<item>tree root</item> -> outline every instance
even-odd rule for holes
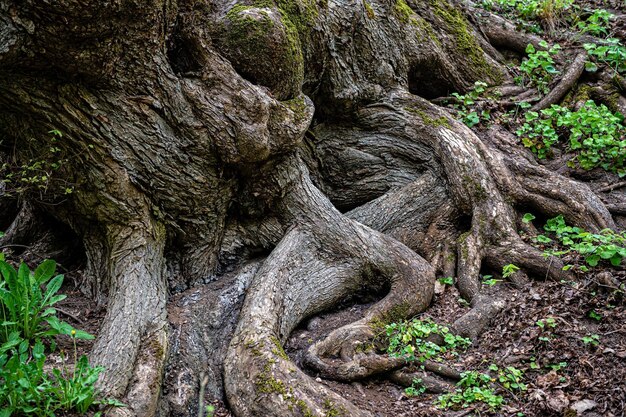
[[[167,351],[167,341],[165,315],[166,286],[163,275],[163,255],[164,239],[162,226],[152,222],[138,222],[127,225],[107,225],[107,238],[110,243],[111,263],[108,268],[110,280],[110,290],[106,316],[91,355],[92,362],[106,367],[107,372],[98,380],[98,388],[106,395],[120,398],[127,397],[133,412],[139,415],[148,415],[155,410],[158,397],[161,378]]]
[[[587,59],[587,53],[583,52],[578,54],[572,63],[562,77],[558,84],[545,96],[537,103],[533,106],[531,110],[536,111],[542,110],[551,106],[551,105],[559,102],[576,83],[582,74],[584,70]]]
[[[411,371],[407,369],[400,369],[389,374],[389,380],[401,386],[408,387],[413,385],[415,380],[419,380],[422,387],[424,387],[427,392],[438,394],[449,392],[454,389],[454,385],[432,376],[424,372],[415,371]]]
[[[277,184],[291,183],[290,190],[279,205],[289,222],[297,221],[298,226],[289,232],[266,260],[254,279],[241,313],[241,318],[225,360],[225,386],[229,401],[238,415],[285,415],[291,407],[304,406],[315,415],[323,415],[325,404],[321,399],[323,395],[337,407],[342,407],[351,415],[367,415],[342,398],[317,385],[285,357],[280,345],[301,320],[331,306],[360,287],[380,288],[386,283],[391,287],[387,296],[370,308],[364,319],[336,330],[307,353],[308,363],[315,364],[323,375],[325,370],[350,381],[378,371],[389,371],[389,359],[375,356],[368,357],[356,355],[358,343],[374,338],[373,323],[409,317],[427,307],[433,294],[434,274],[426,262],[405,246],[341,215],[310,182],[307,172],[292,161],[278,167]],[[333,366],[325,362],[325,355],[340,355],[345,359],[340,370],[332,372]],[[310,297],[310,291],[316,291],[316,297]]]

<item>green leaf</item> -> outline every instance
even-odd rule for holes
[[[599,255],[594,255],[596,254],[588,256],[586,259],[585,258],[587,264],[593,267],[597,266],[600,259],[601,259]]]
[[[62,285],[63,281],[63,275],[58,275],[50,281],[46,287],[45,295],[42,304],[45,306],[54,304],[50,302],[51,298],[58,292]]]
[[[610,263],[614,266],[620,266],[621,263],[623,258],[622,256],[623,255],[617,254],[610,258]]]
[[[537,218],[532,214],[530,213],[525,213],[522,219],[523,224],[524,223],[528,223]]]
[[[47,281],[53,276],[56,269],[56,261],[48,259],[42,262],[36,269],[34,275],[37,283],[41,284]]]

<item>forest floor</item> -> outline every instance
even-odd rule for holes
[[[475,415],[522,416],[624,416],[626,408],[626,308],[624,301],[626,270],[623,266],[613,267],[603,263],[584,272],[577,268],[572,279],[559,282],[547,281],[538,277],[525,285],[516,287],[504,281],[495,284],[507,295],[507,306],[492,322],[486,332],[466,350],[448,364],[460,371],[473,370],[490,374],[489,366],[495,364],[500,370],[510,366],[522,372],[526,390],[512,390],[498,384],[495,393],[504,397],[504,405],[495,412],[481,403],[457,410],[442,410],[436,406],[436,394],[407,395],[404,389],[382,378],[347,384],[331,381],[320,382],[377,416],[460,416]],[[311,319],[291,335],[286,347],[286,353],[300,365],[303,352],[313,343],[323,339],[332,329],[359,319],[369,303],[349,303],[340,310],[326,313]],[[564,163],[569,151],[566,147],[554,146],[552,159],[544,160],[545,165],[561,173],[589,183],[592,189],[608,190],[601,195],[604,201],[611,204],[613,193],[623,193],[626,186],[618,176],[599,169],[586,171],[569,167]],[[73,326],[96,334],[105,311],[88,302],[76,291],[66,287],[67,299],[59,304],[59,314]],[[438,284],[432,307],[419,318],[429,317],[436,323],[449,324],[466,312],[468,308],[453,285]],[[574,3],[589,16],[591,10],[606,9],[615,16],[602,36],[626,39],[626,9],[622,1],[587,0]],[[557,25],[552,33],[544,27],[539,35],[552,44],[559,43],[563,51],[560,70],[564,70],[576,50],[581,51],[580,39],[564,36],[556,16],[548,25]],[[511,130],[519,126],[495,115],[505,112],[486,101],[476,110],[479,117],[481,111],[488,110],[491,115],[489,121],[482,121],[473,127],[478,133],[490,123],[501,123]],[[595,81],[596,73],[584,73],[575,90],[586,83]],[[216,402],[216,416],[230,416],[224,405]],[[89,352],[91,341],[79,341],[78,353]],[[512,66],[520,66],[522,56],[507,53]],[[466,109],[452,100],[457,109],[451,109],[462,117],[460,110],[470,114],[472,102]],[[615,218],[622,232],[625,225],[624,216]],[[541,28],[541,22],[531,21],[529,27]],[[70,351],[73,347],[60,341],[61,348]],[[558,75],[549,86],[558,82]],[[583,261],[573,258],[572,263]]]

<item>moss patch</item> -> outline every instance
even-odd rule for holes
[[[376,18],[375,13],[371,5],[365,0],[363,0],[363,4],[366,14],[367,17],[371,19],[372,19]]]
[[[273,353],[277,356],[285,360],[289,360],[289,359],[282,346],[279,340],[275,337],[271,337],[270,339],[274,346],[272,349],[272,353]]]
[[[446,127],[451,128],[449,120],[444,116],[442,116],[435,118],[430,117],[427,113],[420,109],[415,107],[406,107],[405,110],[418,116],[419,116],[426,125],[436,127],[442,126]]]
[[[378,332],[383,331],[388,324],[400,321],[405,319],[409,316],[411,309],[411,304],[407,301],[398,304],[392,307],[389,311],[385,312],[379,317],[375,319],[370,322],[370,326],[374,331]]]
[[[445,24],[447,30],[454,38],[456,49],[470,60],[477,73],[476,75],[489,74],[493,81],[498,81],[502,79],[502,75],[486,61],[484,52],[476,40],[474,35],[470,29],[467,21],[461,12],[445,0],[429,0],[429,3],[433,9],[435,15],[441,18]]]

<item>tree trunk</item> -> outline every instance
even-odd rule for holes
[[[58,174],[75,188],[69,198],[52,186],[48,191],[52,205],[31,197],[28,204],[70,226],[82,238],[87,260],[84,293],[108,308],[91,356],[94,362],[107,367],[99,388],[129,405],[116,413],[140,416],[192,416],[207,399],[225,399],[236,416],[281,416],[370,415],[315,381],[286,356],[281,346],[300,322],[364,291],[385,295],[356,322],[337,329],[306,352],[305,363],[322,377],[350,381],[399,369],[403,362],[380,355],[359,353],[357,346],[374,338],[374,324],[413,316],[429,307],[437,274],[456,275],[459,291],[474,308],[453,326],[462,334],[475,337],[502,306],[501,299],[482,293],[479,270],[514,263],[529,275],[559,277],[566,272],[522,241],[517,232],[518,210],[527,206],[547,215],[564,214],[570,221],[595,231],[614,224],[602,202],[584,185],[545,170],[511,140],[507,132],[492,129],[480,137],[427,99],[467,90],[477,79],[496,85],[511,79],[492,45],[500,36],[484,37],[460,6],[446,0],[266,0],[241,2],[180,0],[131,2],[0,0],[0,131],[19,161],[49,147],[47,131],[58,128],[64,135],[57,141],[65,167]],[[11,209],[0,220],[22,231],[25,216]]]

